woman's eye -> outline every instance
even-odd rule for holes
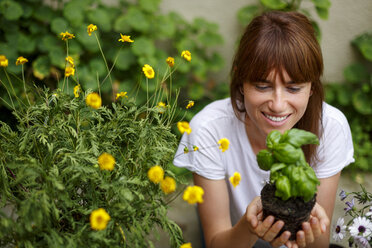
[[[270,86],[266,85],[255,85],[256,89],[261,90],[265,90],[270,88]]]
[[[291,92],[297,92],[301,90],[301,87],[287,87],[287,89]]]

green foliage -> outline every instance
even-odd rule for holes
[[[319,182],[313,170],[306,161],[301,146],[308,144],[319,144],[317,136],[312,133],[294,128],[289,130],[288,130],[282,134],[276,130],[270,132],[266,140],[267,146],[268,148],[260,151],[257,155],[257,160],[259,167],[263,170],[270,171],[270,182],[274,184],[275,182],[276,190],[275,195],[285,201],[292,197],[302,197],[305,202],[311,200],[316,192]]]
[[[117,70],[113,71],[111,75],[114,86],[120,90],[124,90],[135,96],[137,101],[143,103],[146,99],[146,91],[143,87],[139,87],[139,69],[145,64],[149,64],[160,71],[166,67],[165,60],[168,56],[176,57],[184,50],[189,50],[192,54],[193,63],[181,65],[173,76],[174,80],[172,90],[174,94],[176,89],[183,89],[179,99],[182,106],[189,100],[194,100],[198,103],[192,111],[196,111],[216,96],[226,95],[227,91],[223,84],[212,84],[211,74],[219,70],[223,65],[223,58],[212,48],[224,42],[218,31],[217,25],[200,18],[188,22],[179,15],[173,12],[164,14],[159,11],[160,0],[119,0],[116,5],[108,5],[99,0],[43,1],[37,0],[5,0],[0,3],[0,46],[0,52],[10,58],[8,70],[20,78],[21,69],[15,66],[15,58],[22,55],[33,62],[25,67],[25,74],[28,82],[33,82],[40,86],[45,85],[54,90],[58,87],[57,82],[63,77],[65,50],[63,46],[64,42],[55,38],[62,32],[67,31],[76,35],[76,39],[71,44],[69,48],[70,55],[77,61],[77,65],[80,69],[77,73],[83,88],[97,89],[97,71],[100,81],[106,75],[107,71],[102,61],[95,61],[101,54],[94,37],[87,34],[86,27],[92,23],[98,26],[97,32],[103,48],[110,69],[122,44],[118,41],[120,33],[130,36],[136,42],[121,50],[117,62]],[[109,94],[109,88],[102,88],[102,94]],[[5,98],[5,92],[1,92],[0,97]],[[15,88],[23,86],[15,84]],[[111,35],[116,32],[116,36]]]
[[[0,246],[12,244],[18,247],[150,247],[152,242],[147,238],[154,232],[154,227],[159,227],[168,233],[172,246],[179,247],[183,240],[180,228],[167,217],[168,199],[156,184],[149,181],[146,173],[153,165],[160,165],[168,176],[175,177],[170,168],[177,142],[177,138],[171,131],[169,111],[161,114],[157,107],[138,106],[133,99],[122,99],[108,107],[104,106],[96,110],[87,106],[84,100],[89,91],[76,98],[59,91],[53,94],[48,90],[38,91],[43,96],[41,100],[21,111],[14,112],[19,122],[15,131],[4,122],[0,122],[0,217]],[[92,230],[89,223],[89,216],[96,208],[104,208],[109,214],[111,218],[106,229],[99,231]],[[113,171],[100,170],[97,159],[104,151],[115,157],[116,163]],[[10,206],[12,215],[6,215],[1,209],[6,205]]]
[[[350,123],[353,139],[355,163],[347,168],[356,171],[368,171],[372,172],[372,157],[371,153],[372,145],[372,104],[371,100],[372,96],[372,41],[372,34],[366,33],[355,38],[351,43],[356,48],[359,53],[360,57],[359,61],[352,63],[344,69],[345,83],[326,84],[326,101],[340,109],[345,115]]]
[[[302,8],[301,5],[304,0],[261,0],[254,4],[248,5],[243,7],[238,11],[237,16],[240,23],[245,26],[255,17],[267,11],[275,10],[282,11],[296,11],[300,12],[304,14],[309,18],[313,25],[317,35],[318,40],[322,39],[321,38],[321,32],[318,24],[312,16],[312,14],[306,8]],[[313,4],[315,11],[320,18],[324,20],[328,20],[329,10],[331,4],[330,0],[310,0]]]

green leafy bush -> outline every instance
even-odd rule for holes
[[[355,162],[350,168],[363,171],[368,171],[372,172],[372,155],[371,153],[372,147],[372,71],[372,34],[366,33],[355,38],[351,43],[358,51],[360,56],[360,60],[351,64],[344,69],[345,83],[326,84],[326,98],[329,103],[341,109],[346,116],[350,124],[352,133],[355,155]]]
[[[321,31],[318,24],[312,16],[310,11],[306,8],[301,7],[302,2],[306,2],[303,0],[260,0],[257,4],[253,4],[242,7],[238,12],[237,15],[239,22],[245,27],[254,17],[259,15],[266,11],[274,10],[285,11],[296,11],[300,12],[304,14],[309,18],[312,23],[317,34],[318,41],[321,37]],[[329,11],[331,4],[331,0],[310,0],[314,5],[315,10],[317,14],[321,19],[326,20],[328,19]]]
[[[54,89],[60,87],[56,84],[63,76],[63,71],[65,63],[65,52],[61,42],[55,38],[62,32],[68,31],[75,34],[77,41],[70,45],[69,51],[79,67],[77,74],[83,88],[97,89],[97,77],[101,79],[108,74],[104,62],[100,58],[100,51],[94,40],[89,37],[86,31],[86,26],[92,23],[99,27],[99,37],[110,68],[114,62],[117,54],[116,69],[111,75],[115,91],[127,91],[131,94],[136,96],[136,101],[143,103],[146,99],[146,92],[154,93],[155,87],[147,87],[139,77],[139,67],[149,63],[160,71],[165,70],[164,57],[178,54],[185,49],[189,50],[193,55],[193,63],[180,66],[174,76],[174,88],[169,90],[182,89],[180,96],[180,104],[185,104],[189,100],[194,100],[202,103],[196,105],[196,110],[200,109],[205,103],[221,92],[227,92],[223,85],[215,83],[210,74],[220,69],[223,64],[222,57],[212,49],[224,41],[219,34],[217,25],[200,18],[195,18],[192,22],[188,22],[175,12],[164,14],[159,11],[160,0],[118,0],[115,5],[108,5],[99,0],[44,1],[38,0],[2,0],[0,4],[0,53],[10,58],[15,58],[22,55],[28,58],[32,63],[25,73],[26,78],[38,85],[45,85],[49,88]],[[118,41],[120,33],[129,35],[136,41],[132,46],[121,49],[119,53],[120,45]],[[21,72],[20,68],[10,62],[8,70],[19,77]],[[15,90],[24,98],[21,86],[15,84]],[[110,88],[107,83],[101,92],[108,94]],[[0,97],[7,98],[5,92],[1,92]],[[117,33],[116,37],[112,36],[113,31]],[[185,117],[191,116],[189,111]]]
[[[116,93],[115,101],[102,105],[101,95],[82,86],[79,79],[72,72],[81,71],[72,58],[66,56],[65,75],[59,84],[63,86],[55,90],[37,87],[33,88],[34,99],[20,98],[13,85],[17,78],[9,76],[7,71],[8,59],[2,55],[0,61],[6,79],[1,78],[2,85],[10,101],[0,98],[13,112],[17,125],[13,127],[0,120],[0,246],[12,245],[18,247],[154,247],[151,237],[156,237],[156,228],[160,228],[168,234],[172,247],[179,247],[183,242],[182,232],[178,225],[167,217],[168,204],[176,197],[172,194],[176,189],[176,182],[182,180],[171,171],[171,164],[178,141],[176,135],[171,132],[176,116],[180,114],[176,104],[177,95],[171,99],[171,93],[164,90],[164,84],[171,88],[172,82],[172,74],[177,70],[169,65],[161,80],[151,79],[156,74],[151,66],[144,65],[145,85],[155,85],[153,93],[146,95],[146,104],[140,104],[133,98],[127,98],[127,92]],[[18,58],[17,63],[23,72],[27,65],[34,62],[24,58]],[[69,33],[64,33],[66,47],[71,47],[75,43],[68,40],[75,36]],[[76,81],[72,96],[67,90],[67,84]],[[103,82],[109,75],[96,80],[99,93]],[[167,99],[168,105],[158,103],[164,98]],[[24,76],[22,82],[26,85]]]

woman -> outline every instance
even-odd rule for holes
[[[333,212],[336,192],[341,170],[353,161],[353,150],[350,129],[346,119],[341,112],[324,102],[323,89],[320,80],[323,70],[322,54],[311,23],[304,15],[294,12],[274,12],[266,13],[252,20],[242,37],[234,61],[231,72],[230,98],[213,102],[196,115],[190,123],[192,130],[191,134],[184,134],[177,154],[183,153],[184,145],[209,146],[222,138],[229,138],[230,148],[223,153],[217,148],[207,149],[181,156],[176,155],[174,162],[175,166],[184,167],[193,171],[194,183],[204,189],[204,203],[197,205],[203,229],[206,247],[267,247],[261,244],[269,242],[274,248],[283,245],[290,247],[329,247],[329,225]],[[308,162],[313,168],[320,182],[315,205],[310,220],[302,225],[303,230],[297,232],[295,241],[288,241],[290,234],[287,230],[275,238],[284,224],[281,220],[274,223],[272,215],[262,220],[262,208],[259,196],[264,183],[269,180],[269,172],[261,170],[257,165],[256,154],[262,149],[266,148],[266,137],[269,132],[275,129],[283,132],[294,127],[314,132],[320,139],[320,146],[308,145],[303,147]],[[235,188],[229,183],[229,177],[237,171],[242,175],[240,185]]]

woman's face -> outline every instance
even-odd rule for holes
[[[280,78],[280,74],[273,70],[272,70],[266,79],[263,79],[258,82],[246,83],[243,85],[244,95],[244,103],[247,115],[246,119],[247,125],[247,133],[250,139],[263,141],[262,139],[266,140],[266,137],[271,130],[278,130],[283,133],[284,131],[292,128],[301,118],[304,114],[310,97],[312,92],[310,82],[302,83],[293,82],[285,70],[282,73],[284,79],[284,83]]]

